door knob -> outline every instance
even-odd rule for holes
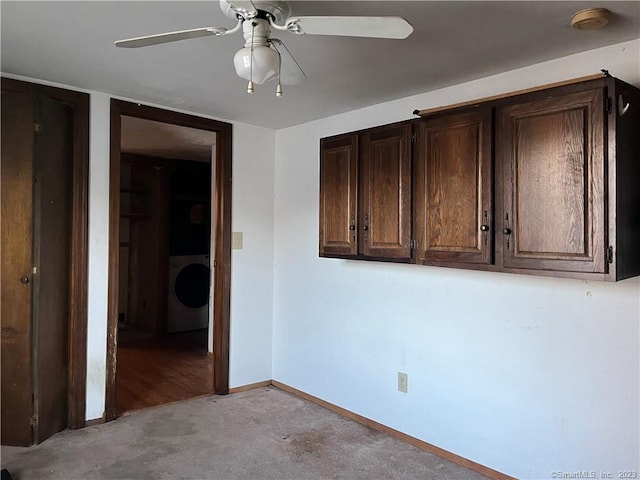
[[[512,232],[510,228],[506,227],[504,229],[503,227],[502,233],[506,235],[510,235]]]
[[[23,284],[27,284],[29,281],[29,277],[27,276],[23,276],[20,278],[20,282]]]

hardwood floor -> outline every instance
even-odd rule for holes
[[[145,338],[126,331],[119,335],[117,354],[116,399],[118,414],[213,393],[213,359],[207,356],[207,330],[173,334],[160,337]]]

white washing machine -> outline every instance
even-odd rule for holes
[[[210,270],[209,255],[188,255],[184,256],[169,256],[169,293],[167,327],[169,333],[194,330],[208,327],[208,321],[210,282]]]

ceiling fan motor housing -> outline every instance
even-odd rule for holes
[[[260,11],[268,13],[276,23],[281,24],[290,16],[291,9],[287,1],[264,1],[220,0],[220,8],[225,15],[233,19],[242,18],[246,20],[258,16]]]
[[[244,20],[242,28],[245,41],[245,46],[254,46],[263,45],[268,46],[271,33],[271,29],[267,20],[256,18],[249,20]]]
[[[234,66],[238,76],[257,84],[261,84],[277,76],[280,63],[279,55],[275,50],[270,47],[269,37],[271,32],[269,24],[266,20],[259,18],[255,18],[243,21],[243,33],[245,40],[244,48],[240,49],[234,56]]]

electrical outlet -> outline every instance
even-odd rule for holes
[[[232,235],[232,249],[236,249],[240,250],[243,249],[243,233],[241,232],[233,232]]]
[[[405,393],[407,393],[408,389],[408,376],[407,374],[402,372],[398,372],[398,377],[397,381],[398,387],[398,391]]]

